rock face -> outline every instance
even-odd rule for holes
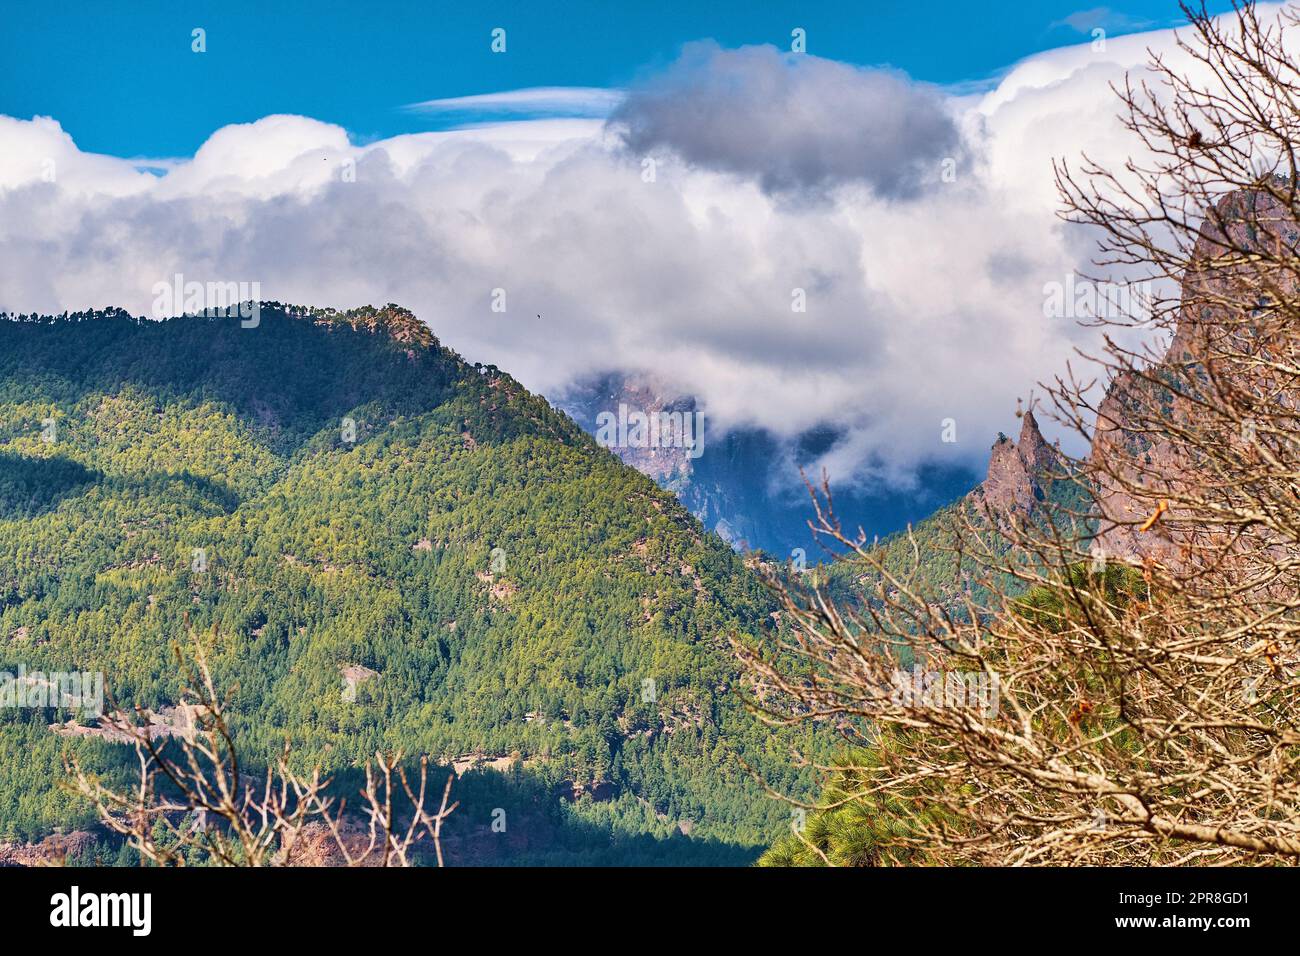
[[[1182,466],[1172,444],[1135,427],[1142,414],[1141,409],[1155,398],[1151,387],[1132,373],[1122,373],[1113,380],[1100,407],[1089,461],[1097,475],[1096,496],[1101,523],[1092,548],[1093,553],[1106,558],[1135,562],[1147,557],[1166,562],[1174,558],[1179,548],[1169,533],[1170,523],[1166,522],[1142,532],[1138,530],[1158,505],[1158,501],[1125,488],[1123,482],[1107,475],[1107,468],[1116,470],[1125,480],[1138,485],[1165,484],[1163,477],[1175,475]]]
[[[986,480],[971,494],[972,501],[987,507],[996,516],[1006,515],[1014,511],[1026,513],[1047,497],[1049,480],[1061,467],[1055,450],[1044,440],[1032,409],[1024,414],[1018,443],[1001,433],[993,446]]]
[[[1270,403],[1296,402],[1291,386],[1254,369],[1244,373],[1250,355],[1266,361],[1270,347],[1269,333],[1255,326],[1249,311],[1236,303],[1257,298],[1263,273],[1255,262],[1243,262],[1240,249],[1296,252],[1300,234],[1291,212],[1265,192],[1236,192],[1221,199],[1203,227],[1192,254],[1194,266],[1183,279],[1179,312],[1171,343],[1161,361],[1141,375],[1129,370],[1116,373],[1100,406],[1090,459],[1095,474],[1101,523],[1093,549],[1109,558],[1133,561],[1151,559],[1174,567],[1185,559],[1192,536],[1203,533],[1168,498],[1175,498],[1205,467],[1193,443],[1170,435],[1170,424],[1185,423],[1200,440],[1237,450],[1254,438],[1207,419],[1205,410],[1192,397],[1204,399],[1212,408],[1221,402],[1207,375],[1209,362],[1222,366],[1225,352],[1239,356],[1230,367],[1214,367],[1215,378],[1227,378],[1239,397],[1267,396]],[[1294,279],[1284,274],[1267,277],[1286,295],[1295,296]],[[1162,519],[1147,527],[1154,515]]]
[[[665,413],[692,414],[696,411],[694,399],[673,395],[672,389],[649,375],[627,377],[607,374],[573,395],[560,406],[588,431],[597,432],[597,418],[603,414],[617,415],[620,407],[652,417]],[[694,461],[682,443],[664,439],[657,444],[646,441],[644,447],[634,443],[618,443],[608,446],[620,459],[665,487],[690,478]]]
[[[78,830],[68,834],[55,833],[36,843],[0,843],[0,866],[15,866],[28,867],[65,865],[69,859],[75,857],[95,842],[95,836],[90,832]]]
[[[742,552],[758,548],[785,559],[801,548],[810,559],[822,553],[807,526],[814,510],[799,474],[800,464],[808,464],[833,447],[840,436],[829,430],[813,430],[794,442],[783,442],[761,428],[735,428],[720,434],[705,415],[703,422],[703,453],[693,458],[679,447],[609,447],[610,451],[675,495],[702,524]],[[884,537],[970,491],[979,476],[962,467],[936,466],[920,474],[920,491],[849,487],[832,474],[836,510],[846,529]],[[576,385],[554,397],[554,404],[590,433],[598,435],[597,418],[602,412],[615,413],[621,405],[653,416],[663,412],[695,413],[698,404],[650,372],[609,372]],[[809,477],[817,479],[817,468],[809,468]]]
[[[206,712],[202,705],[184,703],[174,706],[164,706],[155,711],[150,709],[134,714],[118,711],[101,717],[93,718],[84,724],[73,718],[63,723],[52,724],[48,727],[53,733],[67,737],[97,737],[110,743],[131,744],[138,738],[130,729],[134,728],[155,741],[169,739],[187,739],[192,741],[197,730],[202,729],[202,715]]]
[[[751,485],[757,485],[758,499],[762,498],[764,476],[749,461],[744,439],[736,434],[717,442],[704,421],[701,453],[694,456],[672,441],[644,447],[618,443],[607,446],[609,451],[674,494],[706,526],[738,550],[768,546],[761,529],[761,508],[755,506]],[[631,375],[610,372],[570,389],[555,404],[588,432],[599,436],[598,420],[602,414],[617,415],[621,408],[655,418],[662,413],[692,415],[697,411],[693,397],[679,395],[676,390],[648,372]],[[718,460],[728,462],[719,468]]]
[[[389,304],[381,308],[368,306],[344,312],[333,310],[302,310],[312,317],[315,324],[327,327],[347,326],[355,330],[384,335],[401,344],[415,346],[426,349],[435,347],[439,344],[429,327],[422,322],[411,311],[394,304]]]
[[[1048,475],[1061,466],[1056,450],[1046,442],[1042,435],[1031,407],[1023,416],[1022,426],[1017,447],[1019,454],[1028,474],[1039,479],[1043,476]]]

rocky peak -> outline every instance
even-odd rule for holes
[[[1014,510],[1028,511],[1035,503],[1046,498],[1046,483],[1058,469],[1059,463],[1056,452],[1044,439],[1031,409],[1024,414],[1018,443],[1000,432],[992,448],[987,478],[973,494],[999,514]]]
[[[1039,478],[1049,475],[1059,466],[1055,450],[1045,441],[1031,407],[1024,415],[1017,450],[1026,468],[1030,475]]]
[[[1035,484],[1017,445],[1006,435],[1000,433],[992,448],[987,477],[974,493],[995,512],[1003,512],[1016,509],[1027,510],[1035,499]]]
[[[1188,372],[1216,353],[1248,354],[1261,348],[1250,322],[1240,322],[1240,312],[1222,304],[1238,302],[1253,290],[1250,276],[1233,267],[1242,250],[1257,249],[1275,258],[1282,252],[1295,253],[1300,246],[1300,229],[1291,210],[1266,190],[1240,190],[1222,197],[1202,226],[1187,271],[1181,282],[1181,301],[1172,339],[1164,358],[1152,366],[1152,371],[1184,369],[1173,373],[1177,384],[1167,390],[1157,384],[1158,378],[1123,369],[1114,376],[1101,403],[1090,455],[1098,474],[1096,495],[1101,524],[1093,550],[1128,560],[1153,559],[1174,567],[1180,563],[1187,543],[1186,532],[1172,532],[1181,519],[1176,506],[1156,525],[1147,524],[1163,497],[1197,472],[1196,453],[1184,442],[1151,426],[1151,419],[1164,416],[1193,423],[1199,407],[1179,393],[1187,387]],[[1244,379],[1236,384],[1247,392],[1278,393],[1277,401],[1296,401],[1273,381],[1252,378],[1240,362],[1232,372]],[[1261,289],[1269,281],[1294,295],[1294,281],[1288,271],[1271,276],[1265,264],[1258,276]],[[1150,495],[1137,489],[1153,488]]]
[[[391,303],[383,307],[365,306],[344,312],[340,312],[332,309],[311,311],[311,318],[319,325],[346,325],[355,330],[386,335],[398,344],[432,348],[437,346],[438,342],[431,330],[410,311],[400,306]]]

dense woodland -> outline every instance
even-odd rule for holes
[[[789,760],[790,741],[744,712],[727,634],[763,635],[772,625],[773,599],[721,538],[705,533],[671,495],[594,444],[574,423],[496,368],[470,365],[439,344],[425,326],[395,306],[340,314],[264,305],[258,328],[198,316],[153,323],[116,313],[0,320],[0,669],[102,671],[116,704],[157,709],[178,702],[181,682],[171,648],[188,630],[215,634],[212,658],[218,683],[231,690],[238,743],[252,771],[289,741],[296,761],[345,775],[379,748],[435,757],[517,758],[510,772],[473,771],[457,784],[462,803],[448,833],[454,857],[502,862],[746,862],[789,826],[790,809],[765,797],[736,756],[788,791],[805,791],[810,781]],[[113,775],[135,758],[126,746],[51,732],[67,712],[0,708],[0,839],[29,840],[91,822],[91,810],[59,787],[65,753]],[[487,828],[496,807],[507,809],[506,835]],[[376,676],[344,684],[346,667]]]

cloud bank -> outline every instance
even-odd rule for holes
[[[1145,61],[1145,47],[1173,48],[1167,31],[1052,51],[1018,64],[986,96],[951,98],[899,75],[753,47],[729,52],[710,44],[693,45],[665,72],[632,89],[612,120],[550,119],[404,136],[357,146],[340,127],[301,117],[277,116],[217,130],[197,154],[154,175],[128,160],[82,153],[56,120],[0,118],[0,310],[54,312],[115,305],[146,315],[154,284],[179,273],[198,281],[258,281],[266,299],[339,308],[392,301],[407,305],[466,358],[498,364],[540,392],[555,394],[576,379],[612,369],[647,369],[697,397],[712,429],[759,424],[786,438],[828,424],[846,436],[822,461],[836,480],[906,484],[925,461],[982,467],[997,430],[1008,430],[1017,398],[1057,372],[1091,333],[1043,313],[1043,286],[1087,265],[1087,237],[1057,221],[1050,159],[1086,150],[1098,161],[1121,164],[1130,151],[1108,83]],[[941,442],[944,419],[956,420],[957,444]]]

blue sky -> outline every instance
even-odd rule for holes
[[[1101,25],[1112,36],[1176,24],[1180,14],[1173,0],[1137,0],[1100,6],[1084,0],[944,4],[905,2],[771,4],[733,1],[640,4],[595,2],[369,3],[335,0],[187,3],[172,0],[124,3],[85,2],[9,5],[0,30],[0,113],[22,118],[53,115],[84,150],[136,157],[189,156],[216,128],[277,113],[301,114],[344,126],[356,142],[498,117],[492,110],[425,112],[402,110],[404,104],[537,87],[619,87],[672,61],[683,42],[710,37],[724,47],[769,43],[787,48],[792,27],[806,29],[810,54],[865,65],[892,65],[924,81],[946,84],[983,80],[1028,54],[1085,40],[1092,25]],[[492,54],[489,35],[495,26],[507,29],[507,53]],[[207,31],[207,53],[191,53],[191,31],[198,26]]]
[[[1092,244],[1062,223],[1052,163],[1081,153],[1112,169],[1144,154],[1120,121],[1113,85],[1145,70],[1149,51],[1186,65],[1172,30],[1180,14],[1173,0],[1118,0],[1105,10],[1090,1],[923,4],[881,1],[860,4],[725,2],[646,6],[592,2],[380,5],[332,0],[251,5],[144,2],[12,7],[0,14],[0,310],[54,313],[115,305],[142,315],[164,314],[152,289],[177,275],[258,285],[261,299],[342,308],[395,301],[411,309],[460,354],[507,369],[530,389],[548,395],[609,371],[653,371],[671,392],[694,395],[716,429],[759,423],[786,441],[830,425],[847,437],[820,461],[836,478],[907,490],[924,464],[985,465],[990,442],[1035,384],[1093,346],[1092,331],[1044,309],[1045,290],[1088,268]],[[788,54],[793,27],[806,29],[808,57]],[[940,422],[958,421],[958,443],[940,442]],[[507,29],[507,53],[490,51],[492,28]],[[193,28],[207,30],[207,53],[191,53]],[[409,105],[451,99],[463,108],[411,109]],[[497,290],[509,290],[509,313],[490,308]],[[1089,44],[1094,26],[1107,29],[1106,45]],[[566,116],[557,122],[508,123],[541,116]]]

